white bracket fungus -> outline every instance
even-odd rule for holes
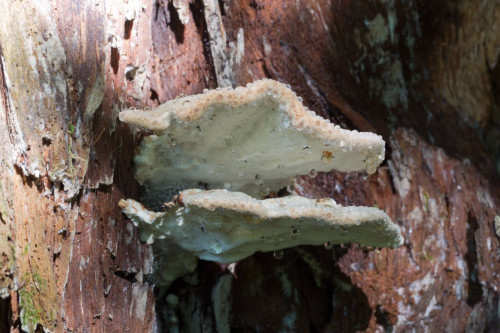
[[[320,245],[329,242],[336,244],[353,242],[376,247],[397,247],[403,242],[399,229],[383,211],[370,207],[344,207],[339,205],[332,199],[309,199],[298,196],[258,200],[240,192],[230,192],[226,190],[215,190],[205,191],[194,189],[181,192],[176,202],[171,204],[167,212],[155,213],[146,211],[140,203],[130,199],[120,201],[120,205],[126,215],[130,217],[134,224],[140,228],[141,239],[151,243],[157,239],[164,239],[197,256],[201,259],[228,264],[245,258],[257,251],[272,251],[303,244]]]
[[[200,182],[207,183],[211,189],[223,188],[247,193],[255,196],[260,192],[276,191],[293,182],[294,176],[308,174],[310,170],[327,171],[334,169],[341,171],[357,171],[366,170],[369,174],[373,173],[384,158],[385,143],[381,137],[372,133],[362,133],[342,129],[305,108],[295,93],[281,83],[271,80],[261,80],[243,87],[212,90],[199,95],[176,98],[152,110],[127,109],[119,114],[120,120],[133,125],[153,130],[156,134],[145,137],[135,158],[137,180],[147,187],[183,186],[189,188],[197,187]],[[268,187],[263,190],[263,183]]]
[[[383,159],[385,142],[377,134],[344,130],[307,110],[293,91],[284,85],[272,80],[261,80],[244,87],[219,89],[194,96],[176,98],[152,110],[127,109],[118,115],[123,122],[153,130],[155,134],[145,137],[135,158],[136,179],[148,189],[177,188],[190,189],[181,192],[173,202],[167,203],[167,212],[151,212],[134,200],[119,201],[123,211],[140,229],[141,239],[170,252],[157,275],[160,284],[167,285],[177,277],[193,270],[196,258],[224,263],[236,262],[258,251],[272,251],[303,244],[318,245],[327,242],[338,244],[351,242],[378,247],[398,247],[403,241],[399,228],[383,211],[368,207],[342,207],[330,199],[313,200],[295,196],[262,200],[257,199],[292,183],[296,175],[308,174],[310,170],[321,171],[337,170],[374,172]],[[200,182],[213,190],[204,191],[190,188],[199,186]]]

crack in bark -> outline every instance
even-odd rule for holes
[[[128,281],[132,283],[134,283],[138,282],[136,278],[136,274],[135,272],[131,272],[120,270],[115,270],[117,271],[113,271],[113,274],[118,277]]]
[[[169,2],[167,7],[167,11],[163,10],[167,26],[169,27],[174,34],[177,44],[184,44],[184,37],[185,27],[181,20],[178,12],[173,3]],[[168,11],[168,16],[167,14]]]
[[[467,304],[472,307],[482,300],[482,291],[481,284],[479,280],[478,271],[478,263],[476,243],[476,231],[480,228],[477,219],[473,216],[469,215],[467,222],[467,230],[466,235],[468,252],[465,255],[465,259],[467,264],[468,272],[468,277],[467,300]]]

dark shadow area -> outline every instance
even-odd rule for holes
[[[169,27],[174,34],[175,36],[176,42],[181,45],[184,41],[184,34],[185,28],[179,17],[179,15],[172,2],[169,2],[167,7],[168,13],[166,12],[165,13],[166,22]]]
[[[495,165],[497,173],[500,174],[500,58],[496,60],[496,66],[490,70],[491,84],[491,89],[494,103],[484,130],[483,139],[488,150],[494,155],[495,161]]]
[[[25,175],[25,173],[21,167],[17,165],[14,165],[14,168],[18,175],[22,178],[23,184],[27,185],[28,187],[33,188],[34,186],[37,188],[38,192],[42,193],[44,190],[44,186],[41,180],[38,178],[30,174],[29,175]]]
[[[292,318],[293,327],[296,332],[302,332],[310,323],[307,312],[307,306],[303,305],[301,291],[298,287],[302,276],[300,256],[292,249],[284,249],[279,260],[275,259],[273,253],[265,253],[259,252],[239,262],[236,267],[236,278],[233,282],[233,298],[231,306],[231,332],[272,332],[287,331],[283,322],[283,318]],[[321,307],[320,301],[316,300],[317,307]]]
[[[125,20],[124,27],[124,39],[130,39],[131,35],[132,28],[133,28],[134,21],[133,19],[131,20]]]
[[[117,271],[113,271],[113,274],[118,277],[128,281],[132,283],[136,283],[137,282],[136,277],[136,272],[131,272],[120,270],[115,270]]]
[[[363,331],[368,327],[370,319],[372,315],[372,311],[370,307],[366,296],[361,289],[351,283],[350,278],[342,273],[335,276],[335,284],[332,299],[333,306],[332,323],[331,328],[332,326],[334,332],[356,332],[360,330]]]
[[[478,267],[476,245],[476,239],[475,234],[479,227],[478,223],[475,217],[469,215],[467,223],[467,230],[466,234],[467,244],[467,252],[465,255],[465,259],[467,264],[468,272],[467,304],[472,307],[476,304],[481,301],[482,295],[482,290],[481,285],[478,278]]]
[[[155,304],[157,324],[157,332],[164,332],[175,331],[176,327],[181,332],[199,330],[201,331],[202,327],[196,327],[197,324],[204,325],[211,323],[210,331],[217,332],[215,325],[216,321],[213,312],[213,289],[218,279],[224,273],[219,265],[215,263],[202,260],[199,260],[196,272],[188,274],[181,278],[176,279],[168,288],[164,287],[155,287],[154,291],[156,300]],[[172,299],[177,299],[177,303],[172,301]]]
[[[490,73],[491,77],[492,94],[494,99],[497,106],[500,106],[500,57],[498,58],[496,62],[496,66],[492,69]]]
[[[9,318],[10,308],[10,297],[5,298],[7,299],[0,298],[0,332],[10,332]]]
[[[498,314],[500,310],[500,295],[496,292],[487,304],[486,327],[485,332],[500,332],[500,317]]]
[[[383,327],[385,332],[392,332],[393,330],[393,326],[397,321],[397,316],[395,316],[384,309],[382,305],[377,305],[375,311],[376,322]]]
[[[193,3],[190,3],[189,6],[195,24],[203,46],[203,53],[207,63],[211,65],[210,68],[210,81],[214,82],[216,77],[213,58],[212,57],[210,46],[210,40],[204,15],[204,5],[202,0],[194,0]]]
[[[348,250],[337,245],[331,250],[316,246],[301,246],[283,250],[284,255],[282,259],[276,260],[272,253],[256,253],[238,263],[236,267],[236,278],[233,282],[233,299],[231,307],[231,332],[269,332],[288,331],[284,318],[290,318],[295,332],[354,332],[367,329],[373,312],[363,291],[352,283],[349,277],[342,273],[336,262]]]
[[[113,70],[113,73],[116,75],[118,71],[119,67],[119,61],[120,55],[118,49],[119,48],[113,47],[111,49],[111,59],[110,63]]]
[[[333,285],[332,300],[332,308],[331,327],[334,332],[355,332],[365,330],[368,326],[373,312],[369,304],[367,297],[361,289],[352,283],[351,279],[341,271],[337,263],[342,256],[347,253],[348,248],[338,245],[333,248],[334,259],[336,258],[333,270],[333,276],[332,281]]]
[[[224,4],[224,0],[218,0],[219,8],[220,8],[221,16],[226,16],[226,12]]]
[[[151,88],[150,91],[150,100],[154,101],[155,102],[159,105],[160,103],[158,94],[155,90]]]

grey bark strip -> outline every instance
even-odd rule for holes
[[[219,5],[217,0],[203,0],[205,18],[210,39],[210,45],[217,81],[219,87],[235,87],[236,83],[233,71],[230,64],[230,58],[226,46],[226,36],[221,16]]]

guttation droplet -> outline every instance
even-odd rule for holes
[[[341,226],[340,236],[341,235],[343,236],[347,234],[347,228],[343,226]]]
[[[233,145],[234,141],[232,137],[230,136],[225,136],[224,138],[224,142],[227,147],[229,147]]]
[[[260,189],[259,194],[263,197],[265,197],[269,195],[270,193],[270,188],[266,186],[261,186]]]
[[[318,174],[316,170],[315,169],[311,169],[309,172],[309,176],[312,178],[316,178],[317,174]]]
[[[329,250],[333,248],[333,246],[332,242],[328,241],[324,243],[324,248],[328,250]]]
[[[312,150],[311,152],[311,147],[309,145],[305,145],[303,148],[303,151],[307,153],[307,154],[311,154]]]
[[[284,255],[283,250],[279,249],[281,250],[278,250],[274,251],[273,256],[276,260],[278,260],[282,259]]]
[[[195,138],[201,137],[202,133],[201,134],[201,129],[199,125],[198,125],[194,127],[191,132],[192,137]]]
[[[222,247],[221,243],[217,240],[212,240],[210,243],[210,247],[212,251],[216,254],[220,254],[222,251]]]
[[[240,160],[238,164],[239,169],[243,170],[246,169],[248,163],[247,160]]]
[[[294,226],[292,226],[292,230],[290,234],[290,235],[292,239],[297,239],[300,235],[300,231],[298,227]]]

